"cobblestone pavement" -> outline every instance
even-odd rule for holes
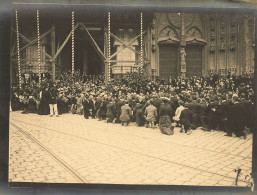
[[[163,135],[158,128],[154,129],[150,129],[143,127],[136,127],[134,123],[127,127],[124,127],[119,124],[108,124],[104,121],[99,121],[96,119],[86,119],[82,116],[78,115],[67,114],[56,117],[42,116],[34,114],[21,114],[21,112],[10,112],[10,129],[9,182],[26,182],[87,183],[139,184],[190,185],[221,186],[233,186],[235,181],[236,175],[235,169],[242,169],[238,183],[239,186],[246,186],[250,184],[244,178],[251,172],[252,154],[252,134],[248,135],[247,139],[230,137],[224,136],[224,132],[215,131],[211,132],[205,132],[199,129],[195,130],[189,135],[179,133],[179,129],[175,127],[175,134],[171,136]]]

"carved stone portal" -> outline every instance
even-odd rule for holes
[[[216,35],[215,30],[215,18],[214,16],[210,16],[210,52],[215,52],[215,40],[216,38],[215,33]]]

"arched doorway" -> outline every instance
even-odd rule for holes
[[[202,71],[203,55],[203,45],[197,44],[191,44],[186,46],[186,77],[189,78],[193,76],[197,76],[198,77],[202,75]]]
[[[179,48],[177,44],[173,44],[161,43],[163,44],[159,44],[159,75],[161,79],[165,79],[166,81],[171,75],[171,77],[175,77],[178,76],[178,53]]]

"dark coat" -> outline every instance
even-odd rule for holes
[[[135,119],[135,120],[138,126],[143,126],[145,122],[144,113],[142,107],[143,109],[143,105],[138,103],[135,107],[133,111]]]
[[[119,99],[118,99],[116,103],[116,107],[115,105],[116,111],[116,117],[118,120],[121,114],[121,108],[124,104],[124,102]]]
[[[107,108],[108,107],[106,107],[108,102],[105,100],[103,100],[99,108],[98,116],[102,118],[106,118]]]
[[[40,101],[38,110],[38,114],[42,115],[46,115],[50,114],[50,110],[49,105],[50,95],[49,91],[47,91],[43,90],[42,92],[42,96]]]
[[[50,92],[49,104],[57,104],[57,92],[56,88],[53,87],[49,92]]]
[[[106,116],[108,117],[106,118],[113,120],[116,116],[116,112],[115,105],[113,103],[109,102],[106,106],[107,110]]]
[[[246,125],[247,117],[245,114],[245,108],[243,104],[241,103],[235,103],[235,104],[231,106],[230,111],[228,117],[228,124],[231,131],[234,132],[239,135],[240,133],[241,135]]]
[[[36,103],[34,99],[32,98],[30,98],[28,103],[27,110],[28,113],[35,113],[36,111]]]
[[[191,126],[192,122],[192,114],[191,110],[187,109],[183,109],[185,110],[182,110],[180,117],[180,123],[183,125],[187,126]]]
[[[189,109],[192,113],[192,123],[194,126],[195,129],[198,125],[199,121],[199,104],[194,100],[190,103],[189,104]]]
[[[160,118],[162,116],[170,116],[168,117],[172,118],[173,114],[172,108],[170,104],[168,103],[163,103],[165,104],[161,104],[159,114]]]

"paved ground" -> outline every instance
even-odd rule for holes
[[[240,168],[242,169],[238,184],[240,186],[248,186],[245,176],[251,172],[252,146],[252,135],[249,135],[245,141],[243,138],[225,137],[223,132],[214,131],[212,132],[205,132],[199,129],[196,130],[190,135],[178,133],[179,129],[175,129],[175,134],[171,136],[163,135],[158,128],[154,129],[148,129],[144,127],[136,127],[134,123],[127,127],[124,127],[119,124],[107,124],[106,122],[95,119],[85,119],[79,115],[66,114],[59,117],[40,116],[35,114],[22,114],[19,112],[10,112],[10,139],[9,182],[22,182],[83,183],[145,184],[190,185],[225,186],[233,186],[237,174],[234,170]]]

